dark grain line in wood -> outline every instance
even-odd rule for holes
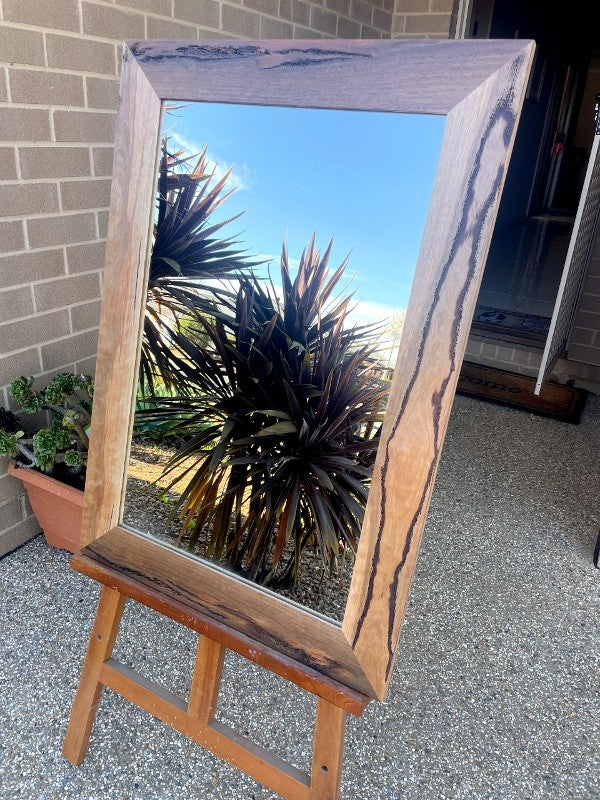
[[[418,375],[405,402],[417,397],[428,420],[416,431],[394,426],[394,442],[386,434],[387,452],[382,486],[371,492],[375,508],[384,509],[384,521],[372,519],[361,535],[362,563],[353,576],[350,598],[342,628],[221,573],[205,564],[119,528],[129,437],[131,429],[139,340],[131,342],[141,329],[152,198],[155,186],[161,98],[403,112],[448,113],[453,126],[443,143],[447,185],[466,180],[473,170],[464,160],[478,149],[489,163],[505,164],[510,135],[495,144],[489,160],[480,141],[491,111],[508,86],[519,86],[513,109],[518,111],[531,45],[522,41],[482,42],[285,42],[244,43],[132,42],[133,54],[124,49],[124,86],[119,117],[118,156],[113,184],[103,319],[89,471],[90,489],[86,496],[84,544],[96,540],[88,554],[109,564],[127,581],[133,575],[144,591],[165,595],[167,603],[178,604],[180,615],[203,620],[241,651],[254,652],[275,672],[286,667],[300,682],[319,684],[347,685],[364,696],[384,696],[403,611],[407,582],[412,571],[454,388],[454,378],[474,297],[473,285],[467,291],[469,260],[461,250],[456,276],[458,297],[439,276],[454,237],[457,250],[468,241],[467,233],[458,239],[459,199],[463,195],[462,219],[466,221],[463,189],[453,191],[438,183],[432,201],[442,221],[427,228],[430,263],[420,262],[415,279],[420,291],[408,311],[405,360],[407,372]],[[486,231],[479,247],[473,229],[470,256],[482,261],[491,228],[485,215],[475,213],[489,202],[488,192],[473,199],[476,224]],[[426,321],[432,290],[438,294],[428,325],[451,349],[424,352],[420,325]],[[391,492],[390,481],[405,460],[397,439],[412,455],[413,483],[405,487],[396,474],[397,491]],[[390,524],[390,506],[402,502],[407,514],[396,528]],[[389,407],[402,405],[403,382],[394,382]]]
[[[439,390],[432,396],[432,406],[435,436],[433,454],[427,477],[417,508],[408,529],[400,561],[395,570],[389,594],[388,613],[388,663],[386,669],[386,679],[389,678],[395,648],[394,633],[397,599],[397,584],[412,544],[415,527],[423,509],[433,478],[441,450],[441,444],[439,440],[441,406],[451,378],[457,369],[456,348],[460,326],[463,319],[463,305],[475,273],[483,223],[497,197],[504,171],[504,165],[500,166],[491,186],[487,200],[482,206],[472,231],[468,223],[469,217],[475,198],[474,186],[481,168],[481,158],[494,126],[502,124],[506,132],[504,137],[508,146],[515,124],[514,99],[512,86],[493,111],[475,157],[473,171],[469,177],[460,220],[449,254],[433,293],[433,298],[422,333],[416,365],[402,400],[398,417],[385,444],[385,454],[381,472],[381,483],[380,518],[369,585],[352,643],[354,648],[358,640],[372,600],[375,576],[379,565],[381,538],[385,529],[388,498],[387,476],[390,460],[390,445],[396,433],[414,386],[422,369],[425,346],[430,332],[433,316],[440,301],[442,287],[447,280],[458,249],[475,232],[472,244],[468,270],[456,304],[456,311],[449,343],[449,371],[442,381]],[[518,72],[524,59],[519,58],[513,71]]]
[[[79,572],[116,589],[123,594],[177,621],[217,642],[309,691],[357,716],[361,715],[369,701],[369,697],[326,675],[307,666],[303,662],[290,659],[284,654],[250,638],[221,622],[210,617],[202,610],[187,602],[183,603],[175,597],[130,576],[118,565],[112,568],[100,559],[87,556],[74,556],[70,565]]]

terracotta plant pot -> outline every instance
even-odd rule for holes
[[[34,513],[43,531],[48,544],[57,548],[66,549],[73,553],[79,552],[83,502],[84,493],[42,473],[21,467],[10,461],[7,472],[23,481]]]

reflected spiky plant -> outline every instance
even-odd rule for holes
[[[249,260],[234,237],[221,236],[222,229],[238,218],[240,214],[213,224],[213,214],[236,189],[227,187],[231,169],[217,180],[214,167],[210,167],[206,149],[197,156],[183,156],[182,152],[171,153],[166,137],[162,143],[158,182],[156,216],[149,272],[148,289],[140,363],[140,383],[145,393],[154,393],[156,383],[181,392],[184,388],[179,379],[183,356],[176,346],[179,321],[211,301],[211,296],[220,297],[226,290],[209,282],[231,278],[259,263]]]
[[[381,422],[380,405],[386,388],[372,368],[377,339],[373,326],[348,327],[351,298],[333,296],[345,268],[345,262],[329,276],[330,244],[322,258],[312,239],[302,255],[295,280],[291,279],[285,247],[281,259],[282,298],[270,287],[250,278],[242,281],[235,297],[211,316],[197,318],[206,343],[181,339],[179,345],[186,353],[186,381],[195,387],[194,395],[158,401],[152,416],[187,413],[178,431],[190,438],[169,463],[165,474],[172,474],[173,486],[183,476],[187,484],[177,507],[192,549],[204,539],[205,554],[216,559],[224,558],[253,580],[269,585],[296,582],[302,553],[306,547],[317,551],[331,571],[341,570],[345,549],[357,546]],[[198,434],[194,428],[201,420],[210,424]]]

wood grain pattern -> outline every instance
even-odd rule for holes
[[[140,40],[127,43],[134,57],[160,96],[167,99],[323,108],[399,111],[406,113],[446,114],[524,47],[524,42],[498,41],[404,40],[382,42],[337,40],[328,42],[275,40],[232,43],[210,40],[178,42]]]
[[[374,472],[343,628],[378,697],[383,698],[388,685],[435,476],[489,246],[505,172],[506,152],[512,145],[532,52],[530,48],[481,86],[448,114],[447,124],[423,240],[409,304],[380,445]]]
[[[84,543],[89,557],[181,605],[207,625],[222,626],[220,634],[251,659],[252,648],[276,670],[278,660],[287,661],[291,675],[311,674],[316,684],[330,679],[366,696],[383,698],[388,685],[420,539],[509,154],[534,46],[526,41],[347,42],[132,42],[126,52],[112,200],[103,318],[84,518]],[[174,99],[447,114],[446,133],[409,307],[387,417],[343,626],[339,626],[196,560],[119,527],[131,426],[149,238],[150,209],[155,186],[161,99]]]
[[[135,600],[177,621],[261,666],[266,668],[331,703],[337,705],[356,716],[360,715],[369,702],[369,696],[353,689],[346,682],[336,681],[333,676],[321,672],[306,664],[296,653],[294,658],[289,656],[279,648],[266,645],[209,615],[202,605],[182,593],[178,597],[166,587],[157,585],[140,574],[131,575],[129,570],[122,567],[115,569],[99,563],[99,559],[86,556],[75,556],[71,561],[71,566],[79,572],[110,587]],[[218,595],[211,600],[212,607],[218,605]],[[363,674],[357,669],[358,675]]]
[[[102,692],[102,685],[100,681],[100,674],[104,661],[110,658],[116,639],[126,599],[123,595],[113,588],[103,586],[101,593],[98,608],[87,651],[63,746],[63,755],[73,765],[80,764],[84,758],[93,724]]]
[[[212,722],[217,708],[219,692],[222,676],[225,653],[225,648],[217,642],[201,635],[199,639],[187,709],[188,714],[198,717],[206,724]]]
[[[311,775],[311,797],[315,800],[339,800],[342,772],[346,717],[346,713],[341,709],[320,699],[317,702],[315,730]]]
[[[82,526],[82,548],[114,527],[121,519],[126,480],[137,379],[137,367],[141,342],[141,326],[147,282],[146,272],[149,253],[160,134],[161,102],[136,62],[125,49],[115,145],[101,315],[92,421],[92,428],[97,434],[91,435]]]

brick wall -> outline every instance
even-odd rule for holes
[[[390,36],[393,0],[314,0],[245,0],[238,2],[203,0],[0,0],[0,406],[8,403],[7,384],[19,374],[34,375],[42,382],[55,371],[93,371],[94,367],[112,155],[113,132],[118,92],[120,44],[125,38],[322,38],[326,37],[379,38]],[[6,475],[6,460],[0,461],[0,554],[14,548],[40,530],[22,494],[20,482]]]
[[[395,5],[392,26],[392,38],[454,38],[459,0],[395,0]]]

